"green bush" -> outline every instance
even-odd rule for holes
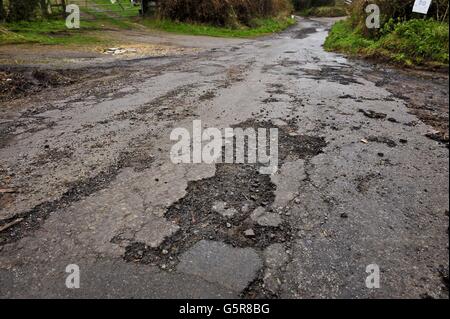
[[[408,21],[396,23],[392,31],[383,29],[384,34],[378,42],[378,47],[394,53],[401,54],[417,63],[424,61],[437,61],[443,63],[448,64],[449,60],[449,32],[448,25],[431,19],[425,20],[413,19]]]
[[[237,27],[241,25],[249,25],[251,21],[256,18],[262,18],[275,17],[281,15],[286,15],[292,11],[292,5],[290,0],[197,0],[166,0],[161,2],[160,17],[163,19],[169,19],[174,21],[187,22],[191,22],[209,24],[219,26],[226,26]]]
[[[380,31],[380,38],[370,38],[366,37],[358,30],[354,28],[350,20],[340,21],[334,25],[324,45],[325,49],[332,51],[339,51],[348,53],[385,59],[401,63],[407,65],[448,65],[449,61],[449,33],[448,24],[429,19],[425,20],[421,19],[413,19],[408,21],[396,22],[391,18]]]
[[[353,27],[357,29],[363,34],[368,37],[377,38],[382,35],[378,29],[367,29],[366,24],[367,13],[365,11],[367,5],[372,4],[378,5],[380,9],[380,17],[381,27],[393,19],[395,21],[404,21],[413,19],[422,18],[423,14],[414,13],[412,12],[415,0],[353,0],[353,1],[350,7],[350,18]],[[427,17],[432,17],[440,21],[448,21],[448,10],[449,0],[433,0]]]
[[[314,7],[329,6],[333,6],[337,3],[336,2],[335,0],[292,0],[295,9],[301,11],[310,8]]]
[[[38,6],[39,6],[39,0],[15,0],[9,2],[8,12],[7,19],[9,21],[15,21],[30,20],[35,18]]]
[[[311,16],[320,17],[339,17],[346,16],[348,11],[344,8],[346,7],[338,6],[334,6],[330,7],[328,6],[324,6],[322,7],[314,7],[303,10],[299,13],[303,16],[307,17]]]

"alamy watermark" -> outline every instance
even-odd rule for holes
[[[80,9],[78,5],[74,4],[70,4],[66,6],[66,13],[68,13],[67,17],[66,18],[66,27],[69,29],[79,29],[80,27]]]
[[[173,163],[178,164],[204,163],[209,164],[217,163],[238,164],[261,164],[260,171],[261,174],[275,174],[278,170],[278,128],[226,128],[222,130],[217,128],[209,128],[203,129],[201,120],[193,120],[192,134],[187,128],[176,128],[171,132],[170,141],[178,141],[173,146],[170,153],[170,157]]]
[[[366,7],[365,11],[369,14],[366,19],[366,27],[369,29],[379,29],[380,27],[380,9],[378,5],[374,4],[370,4]]]
[[[79,289],[80,287],[80,268],[78,265],[74,264],[70,264],[66,267],[65,272],[69,274],[66,278],[65,283],[66,287],[69,289]]]
[[[378,5],[376,4],[370,4],[366,6],[365,11],[368,15],[366,19],[366,27],[369,29],[379,29],[380,27],[380,9]],[[353,1],[351,0],[345,0],[346,5],[351,5]]]
[[[379,289],[381,288],[380,281],[380,267],[376,264],[371,264],[366,267],[366,271],[369,275],[366,279],[366,287],[369,289]]]

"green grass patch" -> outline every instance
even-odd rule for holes
[[[299,12],[299,15],[306,17],[340,17],[345,16],[347,15],[347,11],[345,7],[343,6],[323,6],[319,7],[313,7],[305,9]]]
[[[50,19],[52,20],[32,21],[25,21],[10,23],[0,24],[0,44],[13,44],[28,43],[51,44],[90,44],[97,43],[101,40],[92,36],[86,34],[86,30],[97,30],[98,26],[97,23],[84,21],[80,29],[67,29],[64,20],[60,19]]]
[[[91,20],[100,21],[103,23],[107,23],[108,25],[122,29],[129,29],[133,28],[132,19],[139,16],[139,10],[140,6],[133,6],[130,1],[119,1],[113,4],[110,0],[90,0],[89,5],[87,6],[81,6],[80,9],[86,16],[86,18],[81,20]]]
[[[154,20],[150,19],[141,21],[142,24],[150,28],[160,30],[182,34],[210,36],[217,37],[227,37],[250,38],[273,33],[281,31],[296,23],[294,18],[272,18],[270,19],[256,19],[252,21],[252,27],[246,27],[233,28],[223,27],[218,27],[209,25],[201,24],[178,22],[167,20]]]
[[[395,23],[392,21],[386,24],[380,32],[381,36],[373,39],[367,38],[353,28],[348,20],[340,21],[333,26],[324,44],[325,49],[329,51],[336,51],[356,55],[377,58],[394,62],[409,66],[421,66],[425,65],[434,66],[444,66],[448,67],[449,59],[449,33],[448,24],[438,22],[432,19],[424,20],[413,19],[413,20]]]

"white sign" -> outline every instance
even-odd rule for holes
[[[432,1],[433,0],[415,0],[415,3],[413,8],[413,12],[424,14],[427,14]]]

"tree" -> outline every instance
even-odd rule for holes
[[[36,10],[39,4],[39,0],[15,0],[9,2],[9,10],[7,18],[9,21],[13,21],[30,20],[35,17]]]
[[[47,0],[40,0],[40,6],[42,14],[43,17],[47,17],[49,12],[48,10],[49,8],[49,1]]]
[[[3,21],[5,18],[5,13],[3,1],[4,0],[0,0],[0,21]]]

